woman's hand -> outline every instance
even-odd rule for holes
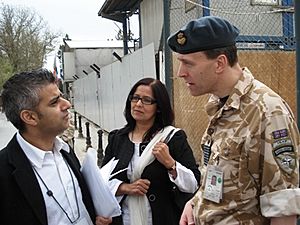
[[[167,144],[166,144],[161,141],[157,143],[156,143],[152,151],[152,153],[158,161],[162,164],[168,169],[169,169],[175,164],[175,160],[172,157],[169,152],[169,148]]]
[[[112,218],[108,218],[100,216],[97,216],[96,219],[96,225],[107,225],[111,223],[112,223]]]
[[[129,184],[130,183],[122,183],[119,187],[117,193],[117,195],[125,195],[123,194],[132,195],[136,195],[141,196],[145,195],[148,191],[150,185],[150,181],[146,179],[139,179],[134,182]]]

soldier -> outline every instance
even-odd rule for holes
[[[180,63],[177,76],[183,78],[192,96],[199,96],[207,93],[211,94],[205,109],[209,117],[209,123],[206,131],[202,138],[202,158],[200,164],[202,175],[201,186],[196,194],[186,205],[179,225],[194,224],[253,224],[257,225],[268,224],[296,224],[296,215],[300,214],[299,204],[297,200],[300,196],[298,172],[299,142],[299,132],[293,115],[287,103],[277,94],[268,87],[254,78],[249,69],[239,67],[235,40],[239,33],[239,29],[220,17],[208,16],[190,22],[177,32],[169,37],[168,44],[175,53]],[[211,185],[213,177],[216,177],[216,185]]]

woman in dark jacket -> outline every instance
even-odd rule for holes
[[[165,86],[158,80],[150,78],[144,78],[137,82],[132,88],[127,98],[126,105],[124,113],[127,123],[124,128],[112,131],[109,135],[108,143],[105,153],[103,164],[104,165],[113,160],[119,160],[111,174],[113,174],[109,182],[110,187],[119,200],[122,208],[122,216],[113,219],[113,224],[136,225],[178,225],[182,210],[176,203],[174,193],[184,197],[185,193],[190,193],[190,197],[197,190],[200,177],[200,173],[197,167],[193,153],[187,141],[186,135],[184,131],[171,126],[174,120],[174,116],[168,93]]]

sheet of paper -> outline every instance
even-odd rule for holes
[[[110,180],[109,179],[118,174],[128,169],[129,168],[125,168],[118,171],[114,173],[112,173],[112,172],[116,166],[119,160],[114,158],[114,156],[112,159],[101,168],[100,169],[101,174],[103,178],[106,183]]]
[[[118,201],[112,193],[107,185],[107,181],[104,181],[108,178],[103,178],[101,174],[100,170],[97,165],[97,153],[95,149],[89,148],[84,159],[82,166],[81,171],[89,188],[91,194],[97,216],[112,217],[121,215],[121,210]]]

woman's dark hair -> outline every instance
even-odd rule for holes
[[[150,141],[154,134],[158,131],[167,126],[172,124],[174,120],[174,113],[172,109],[170,99],[166,88],[164,84],[160,81],[156,79],[150,78],[143,78],[136,83],[132,88],[129,93],[127,97],[126,104],[124,111],[124,115],[127,122],[125,128],[127,128],[129,132],[134,130],[136,123],[135,119],[131,116],[131,103],[128,97],[135,93],[137,88],[142,85],[149,86],[152,90],[154,99],[156,100],[157,108],[155,119],[153,126],[148,130],[143,139],[143,141]]]

